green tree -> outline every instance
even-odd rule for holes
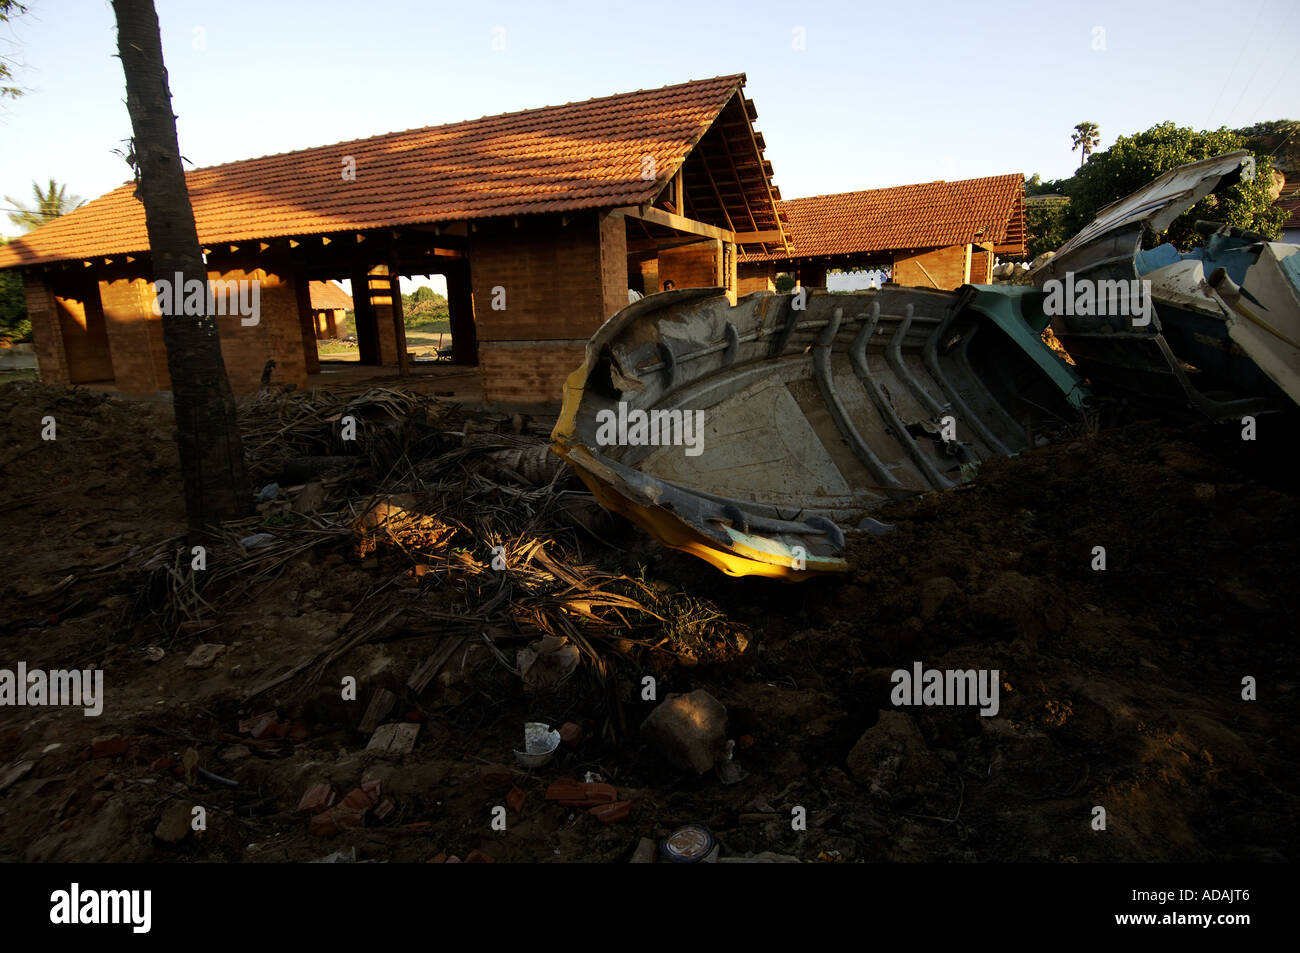
[[[11,63],[0,56],[0,99],[7,98],[16,98],[23,93],[19,87],[8,84],[12,79]],[[25,12],[26,7],[15,0],[0,0],[0,24],[8,23],[11,18]]]
[[[25,231],[39,227],[62,216],[84,204],[84,200],[79,196],[66,194],[66,185],[60,186],[51,178],[44,192],[37,182],[33,181],[32,186],[33,201],[31,205],[25,205],[17,199],[6,195],[4,200],[12,206],[8,213],[11,222]]]
[[[17,269],[0,270],[0,337],[22,342],[31,338],[31,326],[27,316],[26,303],[22,275]],[[6,241],[0,237],[0,246]]]
[[[1028,259],[1032,260],[1044,252],[1057,250],[1070,236],[1065,224],[1070,200],[1063,197],[1047,197],[1025,203],[1026,246]]]
[[[1026,178],[1025,187],[1025,193],[1027,197],[1045,195],[1063,195],[1067,179],[1042,180],[1038,172]]]
[[[1080,169],[1084,165],[1088,158],[1100,141],[1098,124],[1086,121],[1075,125],[1072,137],[1072,151],[1081,150],[1081,156]]]
[[[1212,131],[1195,131],[1166,121],[1134,136],[1120,137],[1111,148],[1097,154],[1065,184],[1070,203],[1065,218],[1066,232],[1074,234],[1091,221],[1102,207],[1133,192],[1166,171],[1183,164],[1248,147],[1245,138],[1225,128]],[[1275,238],[1286,213],[1273,207],[1271,166],[1268,155],[1256,154],[1257,170],[1254,181],[1238,183],[1217,195],[1207,196],[1173,222],[1163,238],[1184,250],[1200,243],[1193,224],[1201,218],[1252,230]]]

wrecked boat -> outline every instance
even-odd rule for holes
[[[1044,431],[1072,419],[1086,392],[1076,371],[1049,349],[1040,336],[1047,324],[1035,288],[964,287],[957,292],[888,286],[872,291],[833,294],[821,289],[801,289],[792,294],[752,293],[731,306],[722,289],[686,289],[650,295],[613,315],[586,344],[584,364],[569,377],[552,443],[606,508],[630,518],[667,546],[690,552],[731,575],[761,575],[790,581],[847,570],[845,533],[886,531],[869,513],[889,501],[956,485],[989,457],[1015,454],[1043,438]]]
[[[1049,306],[1054,334],[1098,391],[1176,416],[1193,413],[1216,421],[1275,411],[1300,401],[1300,246],[1268,241],[1256,233],[1209,222],[1196,223],[1206,242],[1187,253],[1168,243],[1143,251],[1143,235],[1163,232],[1178,216],[1206,196],[1255,177],[1254,159],[1248,152],[1238,151],[1171,169],[1132,194],[1102,209],[1094,220],[1028,276],[1041,289],[1058,295],[1064,307]],[[1074,307],[1075,288],[1093,297],[1086,307]]]

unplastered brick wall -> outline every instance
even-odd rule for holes
[[[480,342],[588,338],[608,316],[605,312],[613,297],[606,295],[606,257],[600,246],[605,233],[593,213],[569,217],[567,225],[557,216],[520,217],[516,228],[511,221],[483,223],[470,235],[469,256],[475,319]],[[626,299],[626,252],[616,277]]]
[[[44,276],[28,274],[23,277],[28,316],[33,328],[33,347],[41,377],[45,382],[57,385],[65,385],[69,383],[67,362],[63,346],[53,294]]]
[[[392,280],[387,266],[382,265],[370,270],[368,277],[368,288],[378,334],[379,350],[379,364],[384,365],[398,365],[399,359],[394,313],[395,307],[392,291]]]
[[[99,282],[99,293],[105,318],[115,375],[115,387],[125,393],[152,393],[171,389],[160,318],[152,313],[155,295],[152,283],[142,278],[116,278]]]
[[[724,283],[723,274],[722,241],[715,239],[706,239],[699,242],[661,249],[658,256],[658,271],[659,289],[663,290],[664,282],[672,280],[676,289],[721,287]]]
[[[955,245],[942,248],[912,253],[897,253],[894,258],[893,282],[901,285],[952,290],[968,282],[970,259],[970,245]]]
[[[737,278],[738,294],[742,296],[756,291],[775,291],[775,282],[776,270],[775,265],[764,262],[744,264],[738,265],[738,274]]]
[[[585,341],[569,342],[484,342],[480,344],[479,356],[483,382],[485,403],[501,405],[551,405],[559,403],[563,397],[563,383],[571,373],[581,366],[585,351]]]
[[[97,284],[89,273],[74,273],[58,276],[50,282],[68,371],[68,378],[71,383],[111,382],[114,375],[103,313],[100,304]]]
[[[258,269],[253,271],[231,271],[209,273],[210,280],[259,281],[260,315],[256,325],[243,325],[243,316],[234,313],[216,317],[230,386],[237,397],[258,391],[264,365],[269,359],[277,362],[271,379],[276,383],[291,383],[303,389],[307,384],[303,340],[303,327],[299,317],[297,297],[292,279]]]
[[[474,313],[479,345],[479,364],[485,400],[490,403],[525,405],[559,404],[564,380],[581,364],[584,344],[611,314],[627,305],[627,258],[625,222],[591,213],[568,216],[521,217],[517,220],[483,223],[470,235],[469,256]]]

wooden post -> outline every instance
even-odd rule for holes
[[[368,268],[360,266],[353,273],[351,278],[354,306],[354,315],[360,364],[377,365],[379,361],[379,348],[378,333],[370,296]]]
[[[449,265],[444,273],[447,282],[449,318],[454,361],[459,365],[473,366],[478,365],[477,338],[469,267],[467,263],[459,262]]]
[[[316,374],[320,372],[319,357],[317,346],[317,319],[311,308],[309,278],[304,272],[299,271],[293,278],[304,356],[306,374]]]
[[[409,358],[404,323],[403,304],[400,289],[400,281],[395,264],[390,264],[389,270],[390,294],[394,327],[394,334],[398,356],[399,377],[410,377]]]

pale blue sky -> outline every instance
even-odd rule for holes
[[[1166,119],[1204,129],[1300,115],[1300,2],[1283,0],[1234,7],[1221,2],[1017,3],[715,2],[415,2],[411,0],[222,0],[157,0],[182,152],[199,166],[386,132],[737,72],[745,72],[783,197],[1016,172],[1062,177],[1079,164],[1068,137],[1076,121],[1099,122],[1103,144]],[[30,12],[0,32],[26,96],[0,105],[0,195],[28,196],[31,180],[53,177],[89,200],[126,180],[127,166],[113,152],[130,134],[111,8],[107,0],[28,0]],[[795,49],[800,28],[806,48]]]

